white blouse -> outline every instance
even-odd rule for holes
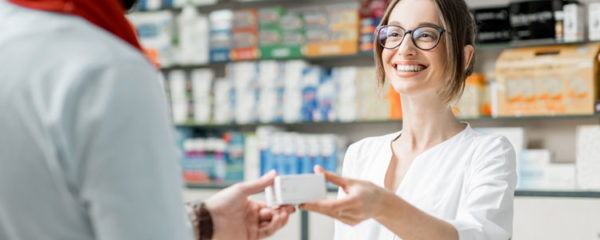
[[[425,212],[451,224],[456,228],[461,240],[501,240],[510,239],[512,232],[514,190],[517,182],[515,150],[505,137],[477,132],[468,125],[463,131],[418,155],[412,163],[396,192],[398,196]],[[348,149],[344,159],[342,175],[345,177],[370,181],[384,188],[384,180],[392,155],[391,142],[402,132],[398,132],[382,136],[365,138],[351,145]],[[353,227],[335,221],[335,240],[362,239],[401,239],[391,231],[373,219],[369,219]],[[345,192],[339,191],[338,198],[345,198]]]

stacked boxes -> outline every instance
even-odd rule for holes
[[[594,113],[594,102],[597,98],[598,78],[598,62],[597,57],[600,50],[600,44],[591,43],[577,46],[557,46],[526,48],[505,50],[498,59],[496,65],[497,81],[499,85],[497,94],[498,116],[544,115],[581,115]]]
[[[242,9],[240,10],[235,10],[234,12],[233,31],[232,29],[233,37],[233,49],[231,55],[231,60],[235,61],[248,60],[254,60],[258,58],[258,11],[255,9]]]
[[[576,42],[584,40],[584,34],[585,30],[584,25],[585,21],[584,14],[585,13],[583,5],[576,3],[571,3],[563,6],[564,26],[564,38],[563,36],[565,42]]]
[[[355,54],[358,49],[358,31],[359,25],[358,4],[338,4],[328,6],[324,9],[320,8],[313,9],[305,12],[305,18],[307,42],[306,46],[306,56],[323,56],[336,55]]]
[[[365,52],[369,52],[373,50],[374,46],[375,31],[385,12],[387,4],[387,0],[369,0],[367,1],[363,1],[360,11],[360,37],[359,50]]]
[[[303,88],[302,79],[304,70],[308,67],[308,63],[300,60],[294,60],[285,62],[284,73],[282,73],[284,85],[283,94],[282,107],[282,117],[284,122],[301,122],[301,111],[303,104],[303,93],[302,95]]]
[[[276,49],[282,48],[282,43],[283,39],[281,26],[280,23],[281,18],[285,10],[280,7],[273,7],[269,8],[264,8],[259,10],[259,40],[261,59],[270,59],[278,57],[284,57],[288,54],[276,54],[282,51],[277,51]]]
[[[390,81],[386,81],[383,86],[379,86],[375,79],[375,68],[358,68],[357,77],[355,85],[356,95],[355,103],[356,109],[356,119],[368,121],[375,120],[385,120],[390,118],[390,102],[385,100],[385,96],[387,96],[387,91],[395,91],[390,88]],[[344,99],[344,90],[340,90],[339,104],[351,105],[352,101]],[[340,120],[345,119],[343,114],[339,114]]]
[[[527,1],[511,2],[509,5],[509,16],[512,32],[512,40],[518,40],[545,39],[555,39],[555,28],[554,9],[552,1],[535,1],[529,0]]]
[[[600,190],[600,174],[597,173],[600,171],[600,148],[600,125],[587,125],[585,126],[578,126],[576,140],[576,157],[577,181],[580,188],[588,190]]]
[[[258,117],[258,121],[265,123],[276,122],[282,122],[282,109],[280,104],[283,100],[283,90],[284,88],[282,80],[281,73],[284,69],[283,68],[284,64],[273,60],[263,61],[259,62],[258,73],[259,77],[258,82],[258,104],[257,108]]]
[[[208,124],[210,121],[212,113],[212,92],[211,92],[214,74],[211,69],[196,69],[190,72],[190,77],[192,92],[193,119],[193,123],[198,124]]]
[[[200,14],[197,12],[196,8],[190,6],[186,6],[178,17],[177,21],[179,29],[179,45],[177,63],[185,65],[192,64],[204,64],[209,62],[209,37],[210,27],[209,25],[208,16]]]
[[[188,79],[185,72],[181,70],[178,70],[169,72],[167,80],[170,92],[170,96],[172,119],[175,124],[184,124],[188,122],[188,119],[193,119],[193,108],[191,105],[191,84]]]
[[[600,41],[600,2],[596,2],[592,3],[589,3],[588,8],[589,8],[588,17],[588,35],[590,40],[593,41]]]
[[[226,78],[215,79],[212,70],[198,69],[188,72],[181,70],[172,70],[167,75],[165,88],[170,99],[174,124],[224,124],[233,123],[244,124],[260,122],[265,123],[286,122],[290,123],[301,122],[340,121],[349,122],[359,120],[380,120],[389,119],[391,108],[399,108],[398,103],[392,106],[384,97],[389,91],[389,84],[380,88],[374,78],[375,73],[373,67],[348,67],[326,68],[311,66],[300,60],[283,61],[266,60],[258,62],[235,62],[226,65]]]
[[[358,98],[363,96],[358,96],[358,85],[359,81],[364,79],[359,79],[359,69],[354,67],[341,67],[332,70],[332,77],[337,85],[338,90],[336,95],[337,100],[335,108],[338,120],[344,122],[350,122],[357,119],[358,103],[359,105]],[[372,93],[378,92],[376,91]]]
[[[213,93],[214,93],[214,109],[212,119],[216,124],[224,124],[231,123],[233,117],[232,110],[233,112],[232,98],[232,94],[233,88],[232,84],[228,79],[224,78],[220,78],[215,81]]]
[[[146,49],[157,54],[159,63],[163,66],[168,66],[172,64],[173,53],[174,49],[173,48],[172,39],[174,28],[174,19],[172,13],[169,11],[157,11],[159,12],[145,13],[137,13],[129,14],[128,17],[129,21],[135,26],[141,45]]]
[[[493,8],[489,8],[473,9],[473,15],[475,20],[477,24],[477,42],[479,43],[502,42],[511,41],[511,27],[509,17],[509,9],[506,7],[495,7]]]
[[[329,134],[323,134],[315,135],[284,132],[268,127],[262,127],[257,129],[257,136],[259,141],[260,153],[260,171],[262,175],[274,169],[279,175],[283,175],[313,173],[313,167],[318,164],[328,171],[337,172],[338,165],[338,161],[343,155],[343,150],[344,142],[342,138]]]
[[[218,137],[188,137],[183,140],[183,149],[184,155],[181,161],[184,180],[188,183],[226,182],[238,182],[244,180],[244,144],[245,134],[238,132],[227,132]]]
[[[466,79],[465,88],[463,93],[459,101],[455,106],[457,112],[456,116],[462,118],[476,118],[481,116],[485,114],[486,110],[486,103],[485,99],[486,85],[484,76],[481,74],[473,74]]]
[[[519,189],[550,190],[572,190],[576,188],[576,175],[575,164],[571,163],[553,163],[553,155],[548,149],[528,149],[520,152],[517,165],[518,174],[519,176],[517,188]]]
[[[271,50],[270,56],[274,58],[296,58],[301,57],[302,53],[302,47],[305,42],[305,36],[304,23],[301,12],[291,10],[287,10],[283,15],[281,19],[280,24],[282,32],[282,42],[280,43],[283,48]],[[269,57],[268,55],[264,57]]]
[[[225,62],[230,60],[230,52],[233,46],[233,37],[232,33],[233,23],[233,12],[229,10],[220,10],[211,12],[209,16],[209,20],[211,28],[210,33],[210,62]]]
[[[183,7],[184,5],[188,4],[193,6],[210,5],[216,4],[218,0],[140,0],[135,6],[136,9],[140,11],[151,10],[155,10],[159,9]]]
[[[234,115],[234,122],[240,124],[244,124],[256,122],[257,114],[256,115],[257,99],[257,82],[258,78],[257,73],[258,63],[254,62],[236,62],[227,64],[227,75],[233,86],[232,99],[232,103]]]
[[[279,59],[296,58],[301,57],[301,50],[305,40],[304,33],[304,24],[301,13],[297,11],[286,11],[280,7],[268,8],[260,9],[259,13],[260,31],[260,43],[261,59]]]
[[[175,124],[206,124],[210,122],[212,111],[212,107],[211,103],[212,95],[211,91],[213,79],[213,72],[208,69],[196,69],[189,73],[181,70],[177,70],[171,71],[168,75],[169,94],[170,98],[172,117]]]

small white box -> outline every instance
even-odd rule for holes
[[[585,190],[600,190],[600,125],[584,125],[582,126],[578,126],[576,140],[576,157],[577,183],[579,188]]]
[[[544,187],[547,173],[545,170],[550,164],[552,160],[552,154],[550,150],[544,149],[525,149],[520,152],[518,156],[517,168],[518,176],[518,180],[517,189],[539,189]]]
[[[596,2],[594,3],[590,3],[588,6],[589,10],[588,15],[588,27],[589,39],[592,41],[596,41],[600,40],[600,2]]]
[[[285,175],[276,177],[273,186],[267,187],[265,191],[267,203],[269,206],[289,204],[291,205],[295,205],[316,200],[323,199],[326,197],[326,188],[324,174],[302,174],[300,175]]]
[[[575,42],[584,40],[584,10],[582,5],[575,3],[571,3],[573,4],[568,4],[564,5],[563,9],[564,15],[564,38],[565,42]]]

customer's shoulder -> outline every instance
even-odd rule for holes
[[[10,8],[4,15],[3,35],[2,40],[6,47],[18,48],[23,50],[23,58],[49,58],[57,64],[66,64],[76,62],[82,64],[89,63],[95,66],[100,66],[104,64],[112,64],[116,62],[143,62],[144,58],[137,50],[124,41],[110,33],[78,16],[33,10],[15,6],[5,3],[6,7]]]

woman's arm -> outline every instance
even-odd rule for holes
[[[403,239],[407,240],[418,239],[431,239],[458,240],[458,233],[454,226],[445,221],[430,215],[422,211],[391,192],[388,191],[383,194],[380,213],[373,218]]]
[[[455,218],[442,220],[429,215],[415,207],[393,193],[370,182],[345,178],[325,171],[319,167],[315,168],[316,172],[324,173],[327,180],[341,187],[346,197],[336,200],[322,200],[300,205],[301,209],[318,212],[329,216],[349,225],[354,226],[371,217],[403,239],[450,239],[473,240],[477,239],[496,240],[505,240],[510,238],[512,233],[513,200],[516,181],[516,157],[512,146],[505,138],[492,136],[482,140],[481,146],[477,151],[469,171],[469,180],[465,186],[465,190]]]
[[[389,191],[370,182],[345,178],[326,171],[319,167],[315,167],[315,172],[319,172],[324,174],[326,179],[342,188],[346,194],[345,198],[337,200],[324,200],[301,204],[300,208],[304,210],[318,212],[336,219],[346,224],[353,226],[358,224],[366,219],[373,218],[400,237],[405,240],[418,239],[424,239],[433,240],[438,239],[451,240],[458,239],[458,234],[455,228],[450,224],[442,220],[436,218],[420,210]]]

